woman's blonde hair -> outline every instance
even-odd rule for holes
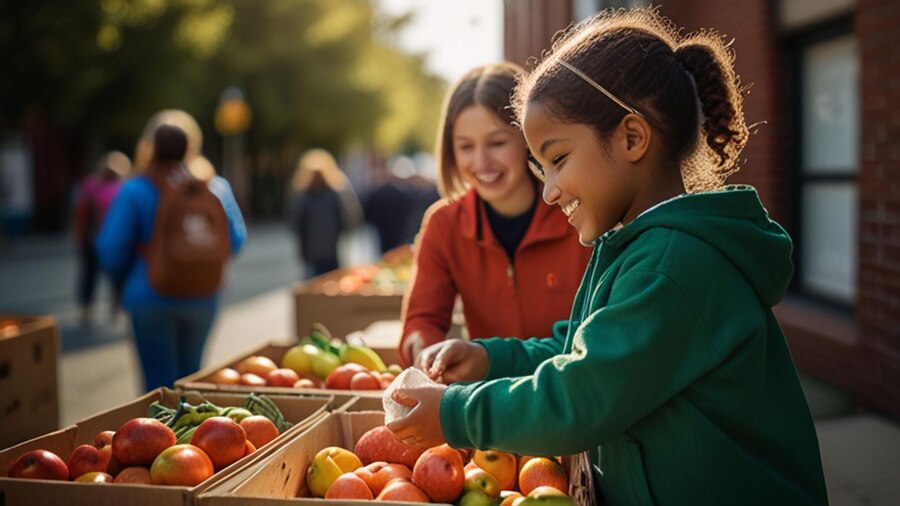
[[[187,139],[187,147],[183,161],[189,165],[194,158],[201,154],[203,138],[202,130],[196,120],[188,113],[182,110],[174,109],[166,109],[156,113],[147,122],[135,149],[133,171],[139,174],[145,171],[153,158],[154,152],[154,143],[153,139],[154,133],[159,126],[164,124],[176,126],[185,132]]]
[[[292,178],[291,189],[295,192],[308,190],[318,172],[329,187],[336,191],[342,191],[348,186],[349,182],[339,167],[334,157],[325,149],[314,148],[305,152],[298,161]]]

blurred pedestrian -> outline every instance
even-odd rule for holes
[[[97,283],[100,272],[94,241],[109,207],[120,187],[123,179],[131,171],[131,161],[124,153],[117,151],[110,151],[103,156],[95,172],[84,179],[76,200],[74,220],[74,237],[76,244],[79,263],[77,295],[82,325],[90,322]],[[117,282],[113,282],[113,300],[111,316],[114,318],[118,310],[121,284]]]
[[[323,149],[311,149],[303,154],[297,164],[292,180],[289,207],[289,219],[292,230],[297,240],[298,256],[304,267],[307,279],[339,268],[338,243],[341,233],[356,228],[362,220],[362,210],[358,199],[348,179],[339,168],[333,156]]]
[[[142,368],[145,389],[150,390],[162,386],[172,386],[175,380],[199,369],[203,350],[218,307],[221,286],[219,280],[208,294],[181,296],[165,295],[156,285],[152,268],[157,262],[151,253],[157,240],[161,204],[174,189],[164,186],[179,181],[183,184],[203,184],[215,197],[227,221],[225,242],[232,256],[239,251],[246,239],[246,228],[241,214],[227,181],[211,174],[208,167],[199,171],[212,177],[208,182],[199,181],[188,173],[185,157],[190,143],[184,129],[155,117],[148,126],[152,134],[152,143],[143,142],[144,148],[152,151],[142,174],[126,182],[111,206],[97,241],[97,248],[102,266],[117,278],[124,279],[123,305],[130,313],[135,342]],[[192,215],[184,219],[184,228],[197,233],[193,241],[201,243],[210,239],[211,232]],[[223,252],[217,247],[210,255],[218,257]],[[208,266],[198,261],[198,270],[206,271]]]
[[[417,196],[417,190],[409,180],[413,173],[412,161],[405,157],[401,157],[392,162],[389,170],[384,170],[380,176],[380,180],[366,196],[364,204],[364,210],[365,220],[374,226],[378,233],[380,248],[382,254],[404,244],[411,243],[415,232],[409,233],[410,219],[416,204]]]
[[[461,298],[468,337],[477,339],[499,336],[550,337],[554,322],[567,318],[591,251],[579,244],[577,234],[567,223],[565,214],[540,199],[540,184],[527,167],[527,145],[521,131],[514,126],[509,98],[522,69],[511,62],[478,67],[465,74],[449,92],[444,106],[437,157],[440,188],[444,198],[427,210],[414,250],[414,269],[402,309],[403,329],[398,351],[402,365],[413,364],[421,349],[446,340],[457,295]]]

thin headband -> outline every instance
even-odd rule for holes
[[[583,80],[601,92],[608,98],[627,111],[638,116],[644,117],[644,115],[618,98],[602,86],[581,71],[564,60],[559,59],[559,64],[571,71]]]

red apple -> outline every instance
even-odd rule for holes
[[[105,453],[93,445],[85,444],[75,448],[70,455],[67,466],[70,474],[70,478],[74,479],[87,473],[92,472],[106,472],[111,455],[109,451]]]
[[[153,462],[150,469],[151,479],[154,484],[171,485],[193,487],[212,476],[215,472],[211,460],[201,449],[189,444],[182,444],[169,447],[161,453]]]
[[[240,425],[245,431],[247,440],[251,442],[257,449],[274,439],[279,435],[279,431],[273,422],[266,417],[261,415],[254,415],[240,420]]]
[[[368,372],[369,370],[365,367],[359,364],[353,363],[346,363],[333,370],[325,379],[325,387],[331,389],[350,390],[350,383],[355,374],[362,372]]]
[[[463,463],[459,452],[445,444],[427,450],[418,458],[413,469],[412,482],[428,494],[433,502],[452,503],[462,495],[464,488],[465,476]]]
[[[149,468],[141,466],[133,466],[121,470],[114,478],[114,483],[152,484]]]
[[[14,461],[9,468],[8,472],[8,476],[12,478],[35,479],[58,480],[67,481],[69,478],[69,472],[66,464],[60,457],[53,453],[45,450],[34,450],[24,454]]]
[[[235,421],[226,417],[218,416],[206,419],[198,427],[192,436],[190,443],[199,448],[209,457],[216,471],[229,465],[244,456],[246,449],[245,443],[247,439],[244,429]]]
[[[291,369],[283,368],[282,368],[271,371],[266,377],[266,382],[267,386],[280,387],[292,387],[300,378],[298,374]]]
[[[381,390],[381,385],[380,380],[370,372],[357,372],[352,378],[350,382],[350,390]]]
[[[133,466],[149,466],[163,450],[176,444],[176,437],[173,431],[160,421],[152,418],[135,418],[124,423],[115,433],[112,444],[112,452],[117,462],[124,467]]]

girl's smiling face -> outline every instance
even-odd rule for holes
[[[593,129],[587,125],[562,122],[556,119],[539,103],[530,103],[525,110],[523,125],[526,140],[535,159],[542,165],[544,172],[543,198],[550,205],[557,204],[566,215],[570,224],[577,230],[582,244],[589,245],[607,231],[630,218],[636,192],[635,168],[621,152],[619,144],[626,140],[621,129],[616,129],[611,136],[609,147],[604,146]]]
[[[458,115],[453,123],[452,146],[456,166],[465,181],[471,185],[482,199],[489,203],[500,214],[514,216],[526,211],[534,201],[535,186],[526,168],[526,144],[520,131],[502,120],[485,106],[475,105],[466,108]]]

